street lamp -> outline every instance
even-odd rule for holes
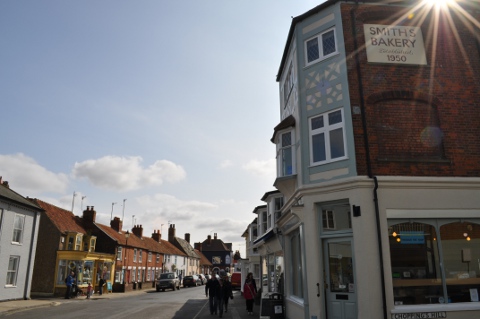
[[[128,243],[128,239],[130,235],[129,231],[127,229],[127,232],[125,234],[126,241],[125,250],[125,256],[126,264],[123,268],[123,283],[125,286],[125,270],[128,265],[128,247],[127,249]]]

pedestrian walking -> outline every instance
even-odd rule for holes
[[[75,275],[74,271],[71,271],[70,273],[65,279],[66,288],[65,299],[70,299],[72,296],[72,287],[74,286],[75,282]]]
[[[225,310],[225,312],[228,312],[228,305],[229,299],[233,299],[233,292],[231,283],[228,276],[225,276],[223,280],[222,291],[222,298],[223,300],[221,302]]]
[[[253,273],[248,273],[248,274],[244,284],[244,289],[243,293],[246,300],[246,305],[247,311],[249,315],[253,315],[253,309],[254,299],[257,293],[257,290],[255,281],[253,277]]]
[[[209,300],[210,313],[213,314],[217,314],[218,302],[218,296],[217,298],[218,293],[218,289],[219,283],[217,279],[215,273],[207,282],[205,286],[205,293]]]

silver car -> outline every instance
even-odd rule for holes
[[[174,292],[176,288],[178,291],[180,288],[180,281],[177,274],[175,273],[172,272],[168,273],[162,273],[156,282],[156,291],[159,292],[160,290],[165,291],[165,289],[172,289]]]

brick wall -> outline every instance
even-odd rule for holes
[[[372,175],[441,176],[453,176],[480,177],[480,46],[475,35],[480,33],[477,27],[472,34],[471,27],[453,15],[455,29],[445,22],[444,16],[438,24],[438,42],[432,41],[432,30],[431,25],[434,21],[430,15],[419,25],[419,14],[408,17],[398,7],[342,4],[342,14],[347,60],[349,87],[352,106],[364,106]],[[402,25],[412,25],[421,27],[425,44],[427,59],[427,66],[368,63],[364,43],[363,23],[388,25],[400,20]],[[353,119],[358,175],[367,175],[367,155],[365,144],[362,114],[352,114]],[[358,58],[360,63],[361,80],[359,82],[355,54],[355,47],[353,26],[357,35]],[[360,93],[360,83],[363,89],[363,97]],[[355,19],[351,18],[353,9]],[[477,12],[475,19],[480,18]]]

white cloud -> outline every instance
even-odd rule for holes
[[[246,164],[242,166],[243,169],[255,175],[259,175],[265,177],[271,177],[273,181],[276,174],[275,169],[276,171],[276,163],[275,159],[269,159],[271,160],[266,160],[262,161],[258,160],[252,160]]]
[[[164,181],[171,182],[176,182],[186,178],[186,173],[182,166],[166,160],[160,160],[146,168],[141,167],[142,157],[129,157],[106,156],[95,160],[89,160],[74,164],[73,175],[78,178],[86,178],[95,186],[106,189],[120,191],[133,190],[148,186],[157,185],[161,185]]]
[[[137,202],[139,203],[143,210],[148,211],[147,215],[166,221],[168,220],[177,222],[184,221],[192,221],[196,218],[216,209],[218,206],[214,204],[192,200],[188,201],[183,201],[171,195],[163,194],[156,194],[152,196],[144,196],[137,198]]]
[[[41,166],[33,159],[21,153],[16,154],[6,155],[0,155],[0,176],[2,176],[4,181],[8,181],[12,189],[24,196],[34,197],[45,192],[63,193],[66,191],[69,181],[66,174],[52,172]]]
[[[231,167],[234,165],[232,161],[228,160],[225,160],[220,163],[220,168],[223,169]]]

